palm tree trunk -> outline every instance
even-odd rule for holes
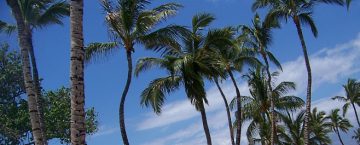
[[[17,23],[18,35],[19,44],[21,49],[22,65],[25,86],[26,92],[28,96],[28,106],[33,138],[36,145],[45,145],[47,141],[43,138],[42,133],[43,135],[40,125],[39,112],[36,102],[36,93],[33,80],[31,74],[31,70],[29,56],[29,50],[31,46],[30,37],[31,37],[30,28],[26,26],[17,0],[7,0],[7,3],[10,7]]]
[[[227,114],[228,121],[229,131],[230,131],[231,143],[233,145],[235,145],[234,138],[233,129],[232,125],[231,116],[230,112],[229,105],[226,98],[224,93],[221,88],[218,82],[217,78],[214,78],[215,83],[223,99],[225,106]]]
[[[269,62],[268,62],[266,53],[263,50],[261,53],[266,65],[266,70],[268,78],[267,83],[268,81],[268,87],[270,94],[271,113],[271,135],[270,144],[273,145],[275,144],[276,125],[275,109],[275,105],[274,100],[272,93],[272,89],[271,80],[272,82],[271,74],[269,68]]]
[[[124,119],[125,117],[124,112],[124,108],[126,96],[128,92],[131,83],[132,75],[132,61],[131,50],[127,50],[126,52],[127,56],[128,66],[128,74],[126,84],[123,92],[121,97],[119,109],[119,115],[120,125],[120,129],[124,145],[129,145],[129,143],[126,131],[125,123]]]
[[[71,144],[76,145],[85,145],[86,143],[85,112],[84,106],[85,106],[84,78],[84,61],[83,28],[83,0],[72,0],[70,3],[70,15],[71,47],[71,55],[70,53],[71,60],[70,69],[71,91]]]
[[[38,71],[36,62],[35,53],[33,48],[32,39],[32,35],[30,32],[30,42],[31,42],[29,50],[31,61],[32,70],[33,72],[34,88],[36,92],[35,98],[38,109],[40,123],[41,133],[42,131],[42,136],[44,140],[47,140],[46,133],[46,127],[44,115],[43,110],[43,101],[41,95],[41,88],[40,84]],[[46,143],[47,145],[47,142],[43,142]]]
[[[355,115],[357,120],[357,122],[360,128],[359,116],[358,118],[358,116],[356,108],[354,103],[351,102],[352,106],[354,110]]]
[[[309,130],[308,126],[309,120],[309,116],[311,112],[311,93],[312,77],[310,64],[309,60],[306,46],[302,31],[299,19],[297,16],[294,16],[293,19],[296,26],[299,38],[301,42],[304,58],[307,71],[308,78],[307,83],[307,88],[306,107],[306,111],[304,119],[304,144],[307,145],[309,144]]]
[[[238,111],[237,109],[236,119],[238,124],[237,123],[236,134],[236,145],[240,145],[241,139],[241,132],[242,118],[242,114],[241,109],[242,111],[241,101],[241,97],[240,92],[235,79],[231,70],[228,70],[228,72],[233,83],[236,91],[237,96],[236,96],[237,107]]]
[[[201,114],[203,126],[205,134],[207,141],[207,145],[212,145],[211,137],[207,121],[207,119],[204,105],[202,101],[200,101],[201,103],[199,105],[200,109],[199,107],[199,110]]]
[[[342,145],[344,145],[344,144],[341,137],[338,129],[335,130],[337,130],[336,133]]]

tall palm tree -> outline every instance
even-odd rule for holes
[[[336,100],[338,100],[344,102],[346,102],[345,103],[342,108],[343,110],[343,117],[345,117],[345,115],[350,105],[353,107],[357,122],[359,127],[360,127],[360,123],[359,118],[355,104],[359,106],[360,104],[360,82],[354,79],[348,79],[347,84],[342,86],[344,89],[346,94],[344,95],[346,96],[336,96],[331,99]]]
[[[275,113],[287,110],[293,110],[301,108],[304,104],[304,102],[301,98],[294,96],[288,96],[287,93],[295,89],[295,84],[292,82],[282,82],[275,86],[273,90],[269,93],[268,86],[268,79],[264,76],[266,75],[263,68],[259,67],[255,69],[257,70],[252,70],[245,76],[248,80],[250,91],[251,97],[244,97],[244,105],[243,110],[244,116],[244,120],[251,120],[250,125],[247,130],[247,135],[249,142],[255,144],[254,140],[255,141],[259,141],[263,144],[270,144],[272,140],[271,141],[271,136],[269,133],[271,126],[268,125],[271,120],[272,115],[270,115],[271,109],[271,97],[273,97],[276,110]],[[260,139],[256,139],[256,135],[260,135]],[[277,73],[272,74],[273,77],[277,75]],[[277,140],[275,137],[274,142]]]
[[[39,112],[38,108],[36,104],[36,92],[34,88],[33,80],[31,75],[30,62],[28,54],[29,54],[29,47],[31,47],[29,40],[31,40],[29,35],[30,31],[30,30],[29,26],[25,25],[25,24],[18,1],[11,0],[7,0],[7,3],[10,7],[14,16],[16,21],[19,43],[21,49],[21,53],[23,68],[24,81],[27,95],[28,95],[28,102],[30,118],[33,136],[35,144],[42,145],[46,144],[42,134],[43,134],[41,129],[39,117]]]
[[[304,135],[305,145],[309,145],[309,130],[308,128],[309,116],[311,112],[311,91],[312,79],[311,68],[309,59],[306,45],[302,30],[302,25],[309,25],[314,36],[317,37],[318,33],[315,23],[312,17],[313,9],[315,5],[323,3],[326,4],[333,4],[342,5],[344,4],[343,0],[276,0],[272,1],[264,0],[258,0],[254,2],[252,7],[254,11],[259,8],[270,6],[270,10],[268,14],[269,19],[274,19],[278,21],[291,19],[295,25],[297,30],[298,36],[300,40],[304,57],[307,73],[307,77],[308,77],[307,81],[306,110],[304,124]]]
[[[218,67],[217,70],[221,72],[221,74],[225,76],[223,79],[226,79],[230,75],[232,81],[237,92],[237,99],[240,99],[240,92],[236,83],[234,76],[231,77],[233,71],[238,70],[236,71],[241,71],[243,65],[247,63],[253,64],[254,63],[259,63],[249,50],[242,50],[240,46],[240,41],[234,38],[235,33],[235,29],[231,27],[226,27],[218,30],[219,33],[222,33],[226,35],[222,41],[226,43],[220,47],[213,47],[211,53],[216,56],[212,56],[218,59],[216,67]],[[237,144],[240,140],[241,132],[241,121],[237,122],[237,125],[233,126],[232,124],[230,112],[230,108],[225,96],[218,82],[218,78],[221,77],[214,74],[213,79],[223,99],[226,108],[229,128],[230,131],[231,143],[235,145],[234,132],[235,127],[237,131],[236,136]],[[236,118],[239,118],[241,115],[241,104],[236,114]],[[238,101],[240,105],[242,101]]]
[[[244,26],[246,25],[241,26],[243,33],[244,31],[245,39],[245,44],[249,45],[248,47],[255,49],[261,56],[265,63],[266,70],[267,74],[267,82],[268,82],[267,86],[270,93],[272,90],[271,75],[269,63],[269,60],[273,62],[279,69],[282,69],[280,63],[268,49],[269,45],[270,45],[272,40],[271,29],[276,28],[280,27],[279,26],[277,22],[272,20],[266,19],[262,22],[258,14],[256,14],[253,19],[252,22],[253,26]],[[273,99],[274,98],[270,96],[271,112],[271,140],[270,145],[274,145],[276,133],[276,126],[275,109],[275,105]],[[268,22],[271,21],[273,22]]]
[[[225,107],[227,115],[229,129],[231,142],[232,145],[235,145],[234,136],[233,127],[232,122],[230,109],[229,104],[225,95],[218,81],[218,78],[214,78],[214,81],[221,95],[224,102]]]
[[[106,12],[107,12],[105,20],[108,26],[110,32],[114,38],[113,42],[107,43],[93,43],[86,48],[85,57],[88,61],[99,56],[103,56],[109,53],[113,52],[114,48],[119,48],[118,46],[123,47],[126,53],[128,68],[127,80],[120,100],[119,111],[119,121],[122,138],[124,144],[129,145],[128,139],[125,126],[125,116],[124,114],[125,100],[131,83],[133,66],[132,63],[132,54],[135,50],[135,44],[141,44],[145,45],[145,48],[157,51],[162,51],[165,53],[171,53],[172,50],[177,50],[178,46],[174,42],[175,40],[173,39],[178,31],[183,31],[182,27],[171,25],[155,30],[154,30],[157,25],[171,16],[175,15],[177,11],[181,6],[181,5],[174,3],[163,4],[152,9],[146,9],[146,6],[150,5],[150,1],[146,0],[117,0],[114,5],[106,0],[102,0],[102,5]]]
[[[72,0],[70,3],[70,28],[71,36],[70,63],[71,99],[71,143],[75,144],[86,145],[85,135],[86,137],[85,118],[85,102],[84,79],[84,47],[83,24],[83,11],[84,5],[83,0]]]
[[[24,17],[23,17],[25,24],[30,27],[30,41],[29,53],[31,62],[32,74],[34,84],[34,88],[36,92],[36,99],[37,105],[39,112],[40,125],[42,132],[43,137],[45,140],[47,139],[46,134],[46,126],[44,121],[44,117],[42,105],[41,88],[38,71],[35,54],[34,49],[32,42],[32,35],[34,29],[40,29],[52,24],[58,24],[62,25],[63,24],[61,20],[64,17],[69,15],[69,4],[64,1],[59,1],[37,0],[19,0],[18,2]],[[11,27],[8,27],[6,31],[11,32]]]
[[[337,135],[342,145],[344,145],[343,141],[340,135],[340,130],[346,133],[352,126],[349,121],[348,119],[342,117],[337,113],[341,110],[339,109],[332,109],[330,113],[327,118],[330,120],[330,124],[331,128]]]
[[[21,49],[24,72],[25,82],[29,99],[29,110],[31,118],[34,139],[36,144],[47,144],[47,140],[45,134],[45,125],[41,106],[40,93],[39,77],[38,76],[34,52],[32,42],[32,30],[35,28],[47,25],[53,23],[61,23],[60,18],[67,14],[66,11],[66,3],[64,2],[49,1],[43,0],[38,1],[32,0],[27,0],[11,1],[7,1],[14,15],[16,22],[16,26],[9,25],[1,21],[0,28],[2,30],[6,30],[6,32],[10,33],[17,28],[19,40],[19,42]],[[34,69],[31,72],[31,66]],[[30,54],[31,63],[29,59]]]
[[[234,86],[236,93],[236,99],[240,101],[235,101],[237,108],[235,115],[236,119],[241,121],[236,121],[232,129],[236,129],[236,145],[240,144],[241,133],[242,115],[241,94],[235,78],[233,72],[238,71],[236,72],[241,72],[245,65],[249,65],[254,66],[260,64],[260,61],[254,57],[254,51],[250,49],[243,48],[244,40],[237,38],[232,38],[234,28],[230,27],[225,27],[220,30],[221,33],[227,34],[228,37],[226,37],[221,41],[227,44],[220,47],[215,47],[211,50],[215,52],[213,57],[218,59],[216,67],[219,67],[216,69],[226,76],[229,76]]]
[[[310,120],[309,124],[311,129],[310,129],[312,136],[311,134],[310,143],[313,145],[327,145],[331,144],[331,139],[328,134],[331,132],[330,124],[325,112],[323,111],[318,111],[316,107],[315,108],[314,107],[310,116]]]
[[[153,80],[149,85],[142,93],[141,98],[142,96],[141,104],[147,106],[151,105],[156,113],[161,113],[161,108],[165,100],[165,95],[178,89],[182,84],[184,87],[188,98],[195,107],[201,114],[203,126],[208,145],[212,144],[209,128],[207,122],[206,113],[204,105],[207,101],[206,96],[206,92],[204,88],[204,78],[212,79],[215,76],[223,77],[222,72],[217,65],[217,59],[216,55],[212,54],[215,47],[221,47],[230,44],[229,42],[224,42],[233,34],[217,29],[209,30],[207,34],[203,34],[203,29],[209,25],[215,18],[211,14],[203,13],[194,16],[192,20],[192,28],[187,30],[180,38],[182,41],[177,44],[182,44],[179,50],[173,51],[172,55],[166,55],[161,58],[143,58],[138,61],[135,72],[137,76],[141,72],[155,66],[165,69],[168,73],[168,76]]]

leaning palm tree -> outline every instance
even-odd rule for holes
[[[219,83],[218,78],[217,79],[215,76],[214,81],[219,91],[224,102],[225,108],[226,110],[228,123],[230,135],[231,143],[233,145],[235,145],[234,136],[233,127],[232,122],[230,109],[229,104],[227,100],[226,96],[223,91]]]
[[[84,47],[83,24],[83,12],[84,4],[83,0],[73,0],[70,4],[70,21],[71,43],[70,66],[71,96],[70,94],[71,100],[71,121],[70,125],[71,131],[71,143],[73,144],[86,145],[85,135],[86,137],[85,118],[85,108],[84,74]]]
[[[164,51],[164,53],[171,53],[170,50],[177,50],[178,46],[174,43],[174,39],[172,39],[178,31],[183,31],[182,27],[171,25],[165,27],[157,30],[153,30],[157,25],[171,16],[175,15],[177,11],[182,5],[171,3],[161,5],[152,9],[146,9],[146,6],[150,5],[150,1],[146,0],[117,0],[114,5],[106,0],[102,0],[102,5],[106,12],[107,12],[105,20],[108,26],[110,32],[114,38],[113,42],[107,43],[94,43],[90,45],[86,49],[85,59],[89,61],[100,56],[113,52],[114,48],[123,47],[125,51],[128,65],[128,71],[127,80],[120,100],[119,111],[119,121],[122,138],[124,144],[129,145],[128,139],[125,126],[125,117],[124,113],[125,101],[132,79],[132,54],[135,50],[135,44],[141,44],[145,45],[145,48],[157,51]]]
[[[240,91],[236,83],[236,81],[233,75],[233,71],[241,71],[244,64],[248,64],[259,63],[258,61],[251,52],[250,49],[246,50],[242,49],[239,42],[242,42],[233,37],[235,34],[235,29],[231,27],[226,27],[218,30],[217,32],[225,36],[222,41],[226,43],[220,47],[213,47],[210,52],[214,55],[213,57],[218,59],[216,67],[219,67],[216,69],[222,73],[219,73],[226,77],[221,78],[221,76],[216,76],[216,74],[213,74],[213,79],[224,101],[226,109],[227,115],[230,134],[232,144],[235,145],[234,132],[233,130],[236,128],[236,143],[239,143],[241,134],[241,121],[236,123],[235,128],[232,124],[230,112],[230,108],[225,95],[222,90],[220,84],[218,83],[218,79],[226,79],[229,75],[234,85],[237,94],[236,99],[240,99]],[[238,110],[236,113],[236,120],[240,120],[241,112],[241,101],[238,101]]]
[[[342,108],[343,110],[343,117],[345,117],[345,113],[346,114],[349,107],[351,105],[354,110],[354,111],[358,125],[360,128],[360,123],[359,118],[355,104],[356,105],[360,106],[360,82],[354,79],[348,79],[348,81],[346,85],[343,85],[343,87],[345,91],[345,96],[336,96],[331,99],[336,100],[338,100],[344,102],[346,102],[345,103]]]
[[[349,121],[348,119],[342,117],[337,113],[341,110],[339,109],[332,109],[330,113],[327,118],[330,120],[330,124],[331,128],[337,135],[341,144],[344,145],[343,141],[340,135],[340,130],[346,133],[352,126]]]
[[[181,41],[177,44],[182,44],[179,50],[174,51],[170,55],[166,55],[161,58],[143,58],[138,61],[135,72],[137,75],[141,72],[155,66],[162,68],[168,72],[168,76],[153,80],[149,85],[142,93],[141,98],[142,96],[141,104],[147,106],[151,105],[155,113],[161,113],[161,108],[165,99],[165,95],[178,89],[182,84],[184,87],[188,98],[195,107],[201,114],[203,126],[207,142],[208,145],[212,145],[211,137],[207,121],[205,107],[203,106],[207,103],[206,92],[204,88],[204,78],[211,79],[215,76],[223,77],[222,71],[217,69],[218,59],[212,50],[216,47],[221,47],[225,45],[232,44],[226,42],[231,34],[218,29],[209,30],[209,32],[205,35],[202,30],[210,24],[215,19],[211,14],[203,13],[194,16],[192,20],[192,29],[190,29],[180,37]]]
[[[276,114],[279,112],[287,110],[293,110],[301,108],[304,104],[304,102],[301,98],[294,96],[288,95],[286,94],[292,90],[295,90],[295,84],[292,82],[282,82],[275,86],[273,90],[269,93],[268,86],[268,79],[264,76],[266,75],[263,68],[259,67],[255,70],[251,70],[247,75],[243,76],[248,79],[248,83],[250,88],[250,92],[251,96],[249,97],[244,96],[244,108],[243,106],[244,120],[250,121],[250,125],[247,130],[247,135],[249,143],[261,142],[261,144],[270,144],[271,140],[271,136],[269,133],[271,126],[268,125],[271,120],[271,114],[270,116],[271,108],[271,97],[273,97],[276,110]],[[272,77],[274,77],[278,74],[273,72]],[[257,140],[256,136],[261,137]],[[274,142],[278,139],[275,137]]]
[[[304,57],[307,73],[307,77],[308,77],[307,81],[306,110],[304,124],[305,145],[309,145],[309,130],[308,128],[309,116],[311,112],[311,91],[312,79],[311,68],[309,59],[306,45],[302,30],[302,25],[309,25],[314,36],[317,37],[318,33],[316,26],[312,17],[313,10],[315,5],[323,3],[328,4],[333,4],[342,5],[344,4],[343,0],[276,0],[272,1],[264,0],[256,0],[251,8],[255,11],[256,9],[265,7],[269,6],[270,10],[268,14],[269,19],[274,19],[278,21],[291,19],[295,25],[297,30],[298,36],[300,40]]]
[[[241,94],[234,75],[234,72],[242,72],[245,65],[249,65],[254,66],[262,63],[255,57],[255,53],[253,50],[245,48],[243,39],[235,38],[231,38],[231,35],[221,40],[229,45],[223,45],[220,47],[215,47],[211,50],[215,52],[213,57],[218,59],[216,67],[218,67],[217,70],[221,72],[222,75],[230,76],[230,79],[234,86],[236,94],[236,101],[235,101],[237,108],[235,115],[236,120],[240,120],[235,122],[233,129],[236,129],[236,138],[235,136],[236,145],[239,145],[241,137],[242,111]],[[231,34],[234,28],[230,27],[226,27],[221,29],[222,33],[227,34]],[[216,75],[213,75],[214,79],[218,79]],[[230,133],[233,134],[233,132]]]
[[[255,49],[261,56],[265,63],[266,70],[267,74],[267,82],[268,82],[267,86],[270,92],[272,91],[272,85],[271,81],[272,81],[269,63],[269,60],[273,62],[279,69],[282,69],[280,63],[268,49],[268,48],[272,41],[271,29],[276,28],[280,27],[279,26],[277,22],[272,20],[266,19],[262,22],[258,14],[256,14],[253,19],[252,23],[253,25],[252,26],[248,26],[242,25],[241,28],[244,33],[245,37],[241,37],[246,40],[244,40],[245,44],[246,44],[251,48]],[[270,96],[271,112],[271,140],[270,145],[274,145],[276,133],[276,126],[275,109],[275,105],[273,99],[274,98]]]

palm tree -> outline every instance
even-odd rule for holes
[[[238,46],[240,41],[233,38],[235,29],[231,27],[227,27],[220,29],[216,32],[225,34],[226,37],[222,38],[225,44],[220,47],[214,47],[210,53],[214,55],[213,57],[218,59],[216,67],[218,67],[217,70],[221,72],[222,75],[224,75],[223,79],[226,79],[228,75],[233,75],[231,71],[241,71],[243,65],[247,63],[251,64],[255,63],[259,63],[257,59],[253,57],[252,53],[248,50],[242,49]],[[220,76],[216,76],[216,74],[213,74],[213,79],[223,99],[226,108],[229,128],[231,140],[231,144],[235,145],[234,136],[234,127],[237,129],[236,139],[238,144],[240,140],[241,132],[241,121],[238,122],[233,126],[232,124],[229,105],[223,92],[218,82]],[[241,94],[236,83],[234,76],[232,76],[231,79],[237,92],[237,96]],[[241,104],[240,106],[236,114],[236,118],[239,118],[241,116]],[[235,98],[240,99],[240,96]],[[217,39],[220,40],[220,38]]]
[[[318,111],[316,107],[312,110],[312,112],[310,116],[310,120],[309,124],[311,129],[310,128],[311,133],[310,142],[312,145],[327,145],[331,144],[331,139],[328,134],[331,132],[331,127],[324,111]]]
[[[166,55],[161,58],[143,58],[138,61],[135,72],[137,76],[141,72],[155,66],[165,69],[168,73],[168,76],[153,80],[149,85],[142,93],[142,97],[141,104],[147,106],[151,105],[156,113],[161,113],[161,108],[165,100],[165,95],[178,89],[182,83],[188,98],[195,107],[201,114],[203,126],[208,145],[212,145],[211,137],[207,121],[204,103],[207,104],[206,93],[204,86],[204,78],[211,79],[215,76],[223,77],[222,71],[216,68],[220,68],[217,64],[218,60],[214,53],[215,48],[225,46],[232,43],[225,42],[233,33],[227,33],[220,29],[209,30],[205,36],[201,31],[210,24],[215,19],[211,14],[203,13],[194,16],[192,20],[192,29],[187,30],[187,33],[182,33],[181,40],[178,44],[183,44],[180,49],[175,51],[170,55]]]
[[[255,144],[254,140],[255,141],[259,141],[263,144],[268,144],[272,141],[269,132],[271,126],[268,125],[271,119],[272,115],[270,115],[271,109],[271,97],[273,97],[276,110],[275,113],[287,110],[293,110],[301,108],[304,104],[304,102],[301,98],[294,96],[287,96],[287,93],[295,89],[295,84],[292,82],[281,82],[269,93],[268,86],[268,79],[264,76],[266,75],[263,68],[259,67],[255,69],[257,70],[252,70],[245,76],[248,80],[248,85],[249,83],[251,97],[244,97],[244,105],[243,110],[244,116],[244,120],[251,120],[250,125],[247,130],[247,135],[249,142]],[[260,139],[254,138],[259,134]],[[277,75],[277,73],[272,74],[273,77]],[[274,142],[277,140],[275,137]]]
[[[341,110],[339,109],[332,109],[330,113],[328,117],[327,117],[330,121],[330,125],[332,130],[336,133],[342,145],[344,145],[344,144],[340,135],[340,130],[346,133],[352,126],[349,121],[348,119],[342,117],[337,113]]]
[[[227,115],[229,129],[231,142],[232,145],[235,145],[234,136],[232,122],[230,109],[229,104],[223,91],[218,81],[218,78],[214,78],[214,81],[221,95],[224,102],[225,107]]]
[[[297,114],[294,118],[293,113],[294,112],[290,112],[288,109],[286,112],[282,113],[279,114],[279,119],[282,121],[283,125],[284,126],[279,126],[279,129],[282,131],[279,131],[279,144],[284,145],[302,145],[304,144],[304,140],[303,136],[304,132],[303,123],[305,111],[303,110],[298,113]]]
[[[255,11],[256,9],[265,7],[269,6],[270,10],[268,14],[269,19],[273,19],[278,21],[292,19],[296,27],[297,31],[301,44],[305,63],[307,71],[307,77],[308,77],[307,81],[306,110],[304,124],[304,135],[305,145],[309,145],[309,130],[308,128],[309,116],[311,112],[311,89],[312,79],[311,68],[309,59],[306,45],[302,30],[302,25],[309,25],[314,36],[317,37],[318,32],[316,26],[312,17],[313,9],[316,4],[322,4],[320,3],[343,5],[344,2],[341,0],[277,0],[273,1],[263,0],[256,0],[251,8]]]
[[[53,24],[62,24],[61,19],[65,16],[69,15],[69,5],[64,1],[58,2],[60,1],[36,0],[19,0],[18,2],[19,8],[22,13],[22,17],[24,24],[30,30],[28,31],[29,45],[28,52],[30,56],[30,62],[32,70],[32,77],[36,94],[35,95],[36,104],[38,109],[38,113],[40,121],[40,127],[44,140],[46,140],[44,117],[43,113],[41,95],[41,88],[39,78],[38,71],[36,63],[35,54],[32,43],[32,37],[33,29],[42,28],[48,25]],[[0,20],[0,30],[10,34],[16,30],[16,26],[14,25],[8,24]]]
[[[243,48],[244,41],[239,38],[232,38],[234,34],[233,35],[234,28],[230,27],[224,27],[219,32],[228,35],[221,41],[227,43],[219,46],[221,47],[215,47],[211,50],[215,52],[213,57],[218,59],[216,67],[218,67],[217,70],[221,72],[221,74],[226,76],[229,75],[232,82],[235,88],[236,94],[236,99],[240,101],[235,101],[237,108],[237,110],[235,114],[236,120],[241,120],[235,122],[233,129],[236,128],[236,145],[240,144],[241,130],[242,119],[241,119],[242,113],[241,96],[240,91],[233,73],[235,71],[241,72],[246,64],[247,65],[255,66],[261,63],[254,57],[254,51],[250,49]],[[218,77],[213,75],[214,79]]]
[[[121,46],[125,49],[128,66],[128,71],[127,80],[120,100],[119,111],[119,121],[122,138],[125,145],[129,145],[128,139],[125,126],[125,117],[124,112],[125,100],[131,83],[132,75],[132,54],[135,50],[135,44],[143,44],[148,49],[158,51],[162,51],[165,53],[171,53],[171,50],[177,50],[178,46],[175,44],[173,39],[178,31],[183,31],[182,27],[171,25],[165,27],[154,31],[154,27],[171,16],[176,14],[177,10],[182,6],[178,4],[170,3],[161,5],[152,9],[146,9],[146,5],[150,5],[150,1],[146,0],[139,0],[135,1],[131,0],[118,0],[114,6],[106,0],[102,0],[103,7],[107,13],[105,19],[110,32],[114,38],[113,42],[107,43],[93,43],[86,48],[85,60],[89,61],[93,58],[106,55],[107,54],[113,52],[114,48],[120,48],[116,46]]]
[[[83,21],[83,4],[84,6],[83,0],[72,0],[70,4],[70,25],[71,39],[70,70],[71,92],[71,144],[78,144],[82,145],[86,144],[85,135],[86,137],[85,118],[85,111],[84,106],[85,108],[84,79],[84,52]]]
[[[272,61],[278,68],[282,69],[281,66],[280,62],[275,58],[273,54],[269,51],[267,49],[271,43],[272,39],[271,33],[271,29],[280,27],[276,21],[268,22],[272,20],[267,19],[263,22],[262,23],[258,14],[256,14],[253,19],[252,24],[254,24],[250,27],[251,26],[244,26],[246,25],[241,26],[242,30],[246,36],[245,37],[245,43],[250,46],[247,46],[254,49],[261,55],[261,56],[265,63],[266,70],[267,74],[267,83],[268,81],[267,88],[268,86],[270,92],[272,91],[271,76],[270,70],[269,66],[269,60]],[[273,99],[274,98],[270,96],[271,112],[271,140],[270,145],[274,145],[276,126],[275,109],[275,105]]]
[[[331,99],[336,100],[338,100],[344,102],[346,102],[345,103],[342,108],[343,110],[343,117],[345,117],[345,115],[350,105],[353,107],[357,122],[359,127],[360,127],[360,123],[358,113],[357,115],[357,110],[355,104],[360,105],[360,82],[354,79],[348,79],[348,81],[346,85],[343,85],[344,91],[345,89],[346,96],[336,96]]]
[[[63,12],[63,7],[65,10],[66,4],[65,2],[59,2],[40,0],[42,1],[28,0],[24,0],[14,1],[6,0],[11,9],[14,15],[17,25],[13,26],[1,21],[0,28],[2,30],[6,30],[6,32],[10,33],[17,28],[22,57],[23,65],[23,71],[27,90],[29,107],[29,111],[31,118],[31,122],[33,133],[34,139],[36,144],[47,144],[47,140],[45,134],[45,127],[41,105],[40,94],[40,88],[34,52],[32,42],[32,32],[33,28],[40,27],[52,23],[56,22],[61,22],[60,18],[67,14]],[[29,57],[30,54],[33,71],[31,71],[31,67]]]

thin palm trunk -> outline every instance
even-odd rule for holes
[[[354,110],[355,115],[357,120],[357,122],[360,128],[359,116],[358,118],[358,116],[356,108],[354,103],[351,103]]]
[[[43,139],[46,140],[47,140],[46,133],[46,127],[44,115],[43,110],[43,106],[41,94],[41,89],[39,77],[36,61],[35,54],[33,47],[32,40],[32,35],[30,32],[30,42],[31,42],[29,50],[31,61],[32,70],[33,72],[34,88],[36,92],[36,93],[35,97],[38,110],[40,123],[40,127],[42,134]],[[47,145],[47,142],[43,142],[46,143]]]
[[[304,59],[307,71],[308,78],[307,83],[307,88],[306,107],[306,111],[304,119],[304,144],[307,145],[309,144],[309,130],[308,126],[309,122],[309,116],[311,112],[311,93],[312,77],[310,64],[309,60],[306,46],[302,31],[300,22],[298,17],[294,15],[293,19],[296,26],[298,35],[301,42]]]
[[[340,133],[337,127],[336,130],[337,131],[335,131],[338,137],[340,142],[341,142],[342,145],[344,145],[343,141],[340,135]]]
[[[237,123],[236,134],[236,145],[240,145],[241,139],[241,132],[242,118],[242,114],[241,109],[242,111],[241,107],[242,109],[241,102],[241,97],[240,92],[235,79],[231,70],[228,70],[228,72],[233,83],[236,91],[237,97],[236,95],[237,110],[238,108],[236,118],[238,125]]]
[[[71,144],[76,145],[85,145],[86,143],[85,113],[84,107],[85,105],[84,79],[84,61],[83,28],[83,0],[72,0],[70,3],[70,20],[71,42],[71,52],[70,56],[71,60],[70,69],[71,91]]]
[[[233,145],[235,145],[234,138],[232,123],[230,111],[228,102],[227,101],[226,97],[221,88],[218,82],[217,78],[214,78],[215,83],[223,99],[225,106],[227,114],[228,121],[229,131],[230,131],[231,143]]]
[[[204,104],[201,100],[201,103],[199,105],[200,109],[199,107],[200,114],[201,112],[202,122],[205,134],[207,141],[207,145],[212,145],[211,137],[210,132],[207,121],[207,119],[205,109]]]
[[[125,122],[124,108],[126,96],[128,92],[131,83],[132,75],[132,61],[131,50],[127,50],[126,52],[127,56],[128,68],[128,74],[126,84],[123,92],[121,97],[119,109],[119,117],[120,129],[124,145],[129,145],[129,143],[126,131]]]
[[[31,70],[29,56],[29,50],[31,46],[30,37],[31,37],[30,28],[26,26],[19,6],[18,1],[12,0],[7,0],[8,5],[10,6],[13,14],[17,23],[18,35],[19,44],[21,49],[22,67],[23,70],[24,80],[26,92],[28,96],[28,106],[31,126],[32,128],[32,134],[34,141],[36,145],[43,145],[47,144],[42,135],[39,116],[38,109],[36,102],[36,93],[33,80],[31,74]]]
[[[274,145],[275,143],[276,126],[276,121],[275,110],[275,106],[274,99],[272,93],[272,87],[271,82],[272,80],[270,71],[269,67],[269,63],[267,59],[267,57],[264,51],[262,52],[262,56],[265,62],[266,68],[266,70],[268,78],[267,83],[268,81],[268,86],[270,94],[271,113],[271,141],[270,139],[271,145]]]

